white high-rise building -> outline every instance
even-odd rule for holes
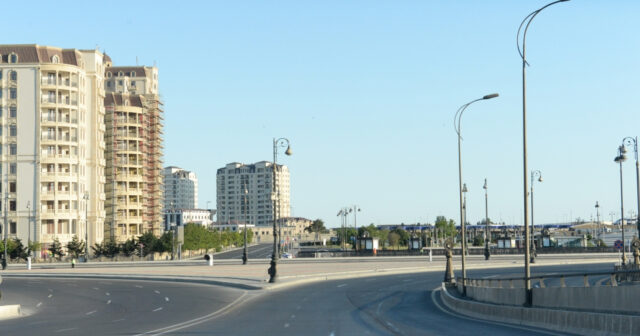
[[[217,224],[249,223],[258,226],[273,225],[273,204],[275,199],[278,218],[290,217],[290,187],[289,183],[290,177],[287,166],[277,164],[276,181],[276,189],[273,188],[273,162],[262,161],[254,164],[231,163],[217,170]]]
[[[104,147],[104,96],[103,77],[104,71],[103,54],[97,50],[64,49],[37,45],[0,45],[0,153],[2,217],[0,221],[7,227],[10,238],[20,238],[26,246],[27,241],[39,241],[43,252],[57,239],[63,245],[75,235],[84,240],[87,226],[90,246],[103,240],[104,210]]]
[[[195,173],[175,166],[164,167],[163,173],[164,185],[164,212],[174,209],[198,209],[198,181]]]

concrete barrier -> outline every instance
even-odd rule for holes
[[[634,285],[630,286],[622,286],[574,287],[558,287],[536,288],[532,288],[532,300],[533,306],[540,307],[595,311],[620,313],[618,312],[636,314],[640,313],[640,307],[637,302],[640,302],[640,286]]]
[[[565,310],[505,305],[485,303],[458,298],[447,292],[447,288],[443,283],[441,293],[441,299],[448,308],[460,314],[476,318],[532,327],[541,328],[574,334],[603,335],[640,335],[640,316]]]
[[[4,306],[0,306],[0,320],[4,319],[15,318],[20,316],[20,305],[2,305]]]

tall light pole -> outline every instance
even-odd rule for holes
[[[481,98],[473,100],[461,106],[456,112],[454,116],[454,127],[457,135],[458,153],[459,190],[459,203],[462,237],[462,250],[464,251],[466,245],[466,237],[465,230],[466,226],[464,220],[462,187],[462,170],[461,147],[461,142],[462,138],[461,133],[461,119],[464,112],[468,106],[478,101],[491,99],[499,96],[498,92],[486,95]],[[465,256],[464,252],[461,255],[462,281],[463,287],[463,291],[466,292],[465,279],[466,279]]]
[[[526,115],[526,67],[528,64],[526,60],[526,37],[528,29],[532,21],[541,11],[550,6],[561,2],[565,2],[569,0],[559,0],[548,4],[532,12],[523,19],[518,29],[517,36],[517,47],[522,60],[522,65],[523,119],[523,184],[524,214],[525,236],[525,279],[526,301],[529,306],[532,300],[531,293],[531,289],[529,257],[530,250],[529,233],[528,228],[529,214],[527,194],[528,193],[527,178],[528,173],[527,158],[527,138]],[[522,49],[520,46],[520,34],[524,25],[524,30],[522,36]]]
[[[628,146],[633,145],[634,152],[636,165],[636,180],[637,202],[636,224],[637,232],[640,237],[640,165],[638,153],[638,141],[637,137],[627,137],[623,139],[623,145]]]
[[[484,252],[485,260],[489,260],[490,258],[489,242],[491,238],[490,226],[489,222],[488,209],[488,187],[487,180],[485,177],[483,189],[485,190],[485,238],[484,236],[485,244],[485,250]]]
[[[535,233],[534,218],[534,183],[536,180],[535,178],[538,177],[537,180],[538,182],[543,182],[543,179],[539,170],[533,170],[531,173],[531,184],[530,188],[531,204],[531,245],[530,262],[535,264],[536,253],[536,249],[534,241],[535,237],[534,238]]]
[[[621,205],[620,203],[621,209],[621,217],[622,239],[622,263],[623,267],[626,263],[625,240],[624,217],[623,194],[623,183],[622,164],[626,159],[625,155],[626,151],[623,145],[618,147],[618,156],[613,160],[617,163],[619,163],[620,171],[620,185]]]
[[[467,211],[467,197],[466,197],[468,190],[466,183],[465,184],[464,182],[462,191],[463,193],[463,216],[464,214],[463,220],[464,226],[461,226],[461,231],[462,229],[464,233],[462,233],[463,241],[462,247],[463,247],[462,251],[463,255],[467,256],[466,239],[466,233]]]
[[[89,195],[86,191],[83,197],[85,201],[85,262],[88,262],[89,256],[89,237],[88,233],[89,227],[88,221],[89,222],[88,214],[89,200]]]
[[[31,257],[30,237],[31,225],[31,216],[30,205],[30,201],[28,201],[26,206],[28,214],[27,216],[28,230],[27,249],[27,256],[30,257]]]
[[[357,205],[353,205],[353,207],[349,209],[350,214],[352,211],[354,215],[354,220],[355,236],[355,240],[356,238],[355,245],[354,243],[356,254],[358,250],[357,244],[358,245],[357,239],[358,235],[357,220],[357,212],[361,211],[361,210]]]
[[[596,208],[597,218],[597,223],[598,239],[601,239],[600,234],[602,233],[600,219],[599,210],[599,206],[600,208],[598,201],[596,201],[595,208]]]
[[[276,186],[277,180],[276,173],[277,175],[277,153],[279,147],[286,147],[285,154],[289,157],[292,153],[289,140],[285,138],[274,139],[273,140],[273,165],[272,188],[272,197],[273,203],[272,207],[273,215],[273,229],[274,243],[272,256],[268,273],[270,276],[269,283],[275,283],[277,279],[277,263],[279,258],[278,251],[278,233],[277,228],[278,214],[277,205],[279,196],[277,193],[278,191]]]
[[[243,256],[242,258],[243,264],[247,264],[248,259],[247,242],[247,222],[248,202],[248,191],[246,187],[245,187],[244,191],[245,205],[244,203],[245,214],[244,223],[245,221],[244,228],[244,243]]]

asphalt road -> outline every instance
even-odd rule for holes
[[[272,253],[273,249],[273,244],[267,244],[263,243],[263,244],[252,245],[247,247],[248,253],[248,259],[264,259],[271,258]],[[219,253],[214,256],[214,260],[225,259],[242,259],[243,249],[239,249],[221,253]]]
[[[19,319],[0,321],[0,334],[49,335],[131,335],[144,334],[199,335],[449,335],[476,335],[481,334],[504,335],[537,335],[550,334],[543,331],[461,317],[443,308],[438,291],[443,275],[442,271],[319,282],[269,291],[249,291],[213,286],[151,281],[107,280],[78,280],[7,278],[1,286],[4,304],[20,303],[30,315]],[[542,273],[611,271],[611,263],[584,265],[533,266],[532,275]],[[521,276],[520,269],[502,269],[468,270],[468,277],[502,277]]]
[[[0,321],[0,335],[124,335],[139,334],[180,323],[213,313],[245,295],[245,291],[217,286],[148,281],[108,280],[92,280],[5,278],[1,286],[2,292],[2,304],[22,304],[22,310],[30,315],[17,319]]]
[[[175,332],[174,335],[320,335],[327,336],[350,335],[546,335],[558,333],[484,321],[462,317],[447,310],[440,300],[438,291],[444,272],[430,272],[322,282],[275,291],[260,295],[250,296],[242,303],[223,317],[215,319]],[[611,270],[611,263],[585,266],[573,265],[534,267],[532,273],[575,272],[596,271]],[[468,271],[469,277],[518,276],[513,269]]]

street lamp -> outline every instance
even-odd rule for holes
[[[353,208],[349,209],[350,214],[352,211],[354,215],[354,220],[355,236],[356,241],[355,242],[355,251],[357,254],[358,248],[358,243],[357,239],[358,235],[357,220],[357,212],[360,212],[361,210],[358,206],[354,205]]]
[[[83,197],[85,201],[85,262],[88,262],[89,256],[89,251],[88,230],[89,226],[88,224],[89,218],[88,220],[89,195],[86,191]]]
[[[464,216],[463,223],[465,223],[465,226],[461,226],[461,230],[464,230],[464,235],[463,233],[462,237],[466,237],[466,232],[467,212],[467,200],[466,196],[468,191],[468,189],[465,182],[463,185],[462,193],[463,191],[463,204]],[[466,243],[466,238],[463,238],[464,243],[462,246],[462,253],[467,256]]]
[[[626,263],[625,240],[624,217],[623,196],[623,183],[622,164],[626,159],[625,153],[626,153],[625,147],[622,145],[618,147],[618,156],[615,157],[614,162],[619,163],[620,171],[620,180],[621,210],[621,217],[622,239],[622,263],[623,267]]]
[[[638,153],[638,141],[637,137],[627,137],[623,139],[623,146],[629,146],[633,145],[634,152],[635,156],[636,166],[636,180],[637,200],[637,204],[636,225],[639,236],[640,234],[640,165]]]
[[[244,221],[244,245],[242,261],[243,261],[243,265],[247,263],[248,259],[247,242],[247,221],[248,201],[248,191],[245,187],[244,192],[244,196],[245,200],[244,205],[245,212]]]
[[[277,204],[279,196],[277,193],[276,181],[277,182],[276,174],[277,170],[277,153],[279,147],[286,147],[285,154],[289,157],[292,153],[289,140],[285,138],[281,138],[277,139],[273,139],[273,159],[272,194],[273,206],[272,204],[273,218],[273,234],[274,238],[273,251],[269,270],[268,268],[268,273],[270,276],[269,283],[275,283],[277,278],[277,263],[279,258],[278,251],[278,234],[277,227],[278,215]]]
[[[602,232],[601,227],[599,211],[599,206],[600,208],[598,201],[596,201],[595,208],[596,208],[597,218],[597,223],[598,239],[602,239],[601,238],[600,236]]]
[[[486,100],[498,97],[499,93],[487,94],[481,98],[473,100],[461,106],[456,112],[454,116],[454,127],[457,135],[458,145],[458,159],[459,181],[459,204],[462,235],[462,246],[463,252],[466,245],[466,237],[465,230],[466,226],[464,220],[462,187],[462,170],[461,147],[461,142],[462,138],[461,133],[461,118],[466,108],[470,105],[481,100]],[[463,287],[463,292],[466,292],[465,280],[466,276],[465,259],[464,251],[461,255],[462,281]]]
[[[535,177],[538,177],[537,182],[543,182],[543,179],[539,170],[535,170],[531,172],[531,184],[530,188],[531,192],[530,191],[531,199],[531,245],[530,262],[535,264],[536,253],[536,249],[534,241],[535,237],[534,236],[535,232],[534,221],[534,182],[536,181]]]
[[[491,238],[490,227],[488,213],[488,187],[487,180],[485,177],[483,189],[485,190],[485,238],[484,236],[485,242],[485,250],[484,252],[485,260],[489,260],[490,257],[489,242]]]
[[[548,4],[532,12],[525,17],[518,28],[517,37],[517,47],[522,60],[522,89],[523,93],[522,97],[523,107],[523,184],[524,214],[525,236],[525,278],[526,300],[527,304],[531,305],[531,289],[529,257],[529,251],[528,211],[529,213],[527,195],[528,191],[527,180],[528,169],[527,162],[527,149],[526,104],[526,67],[528,64],[526,58],[526,39],[527,31],[533,19],[544,9],[555,4],[569,0],[559,0]],[[522,48],[520,48],[520,34],[524,25],[524,30],[522,36]]]
[[[27,256],[30,257],[31,257],[31,248],[30,241],[31,221],[31,216],[30,205],[30,201],[28,201],[26,206],[28,214],[27,215],[28,230],[27,249]]]

